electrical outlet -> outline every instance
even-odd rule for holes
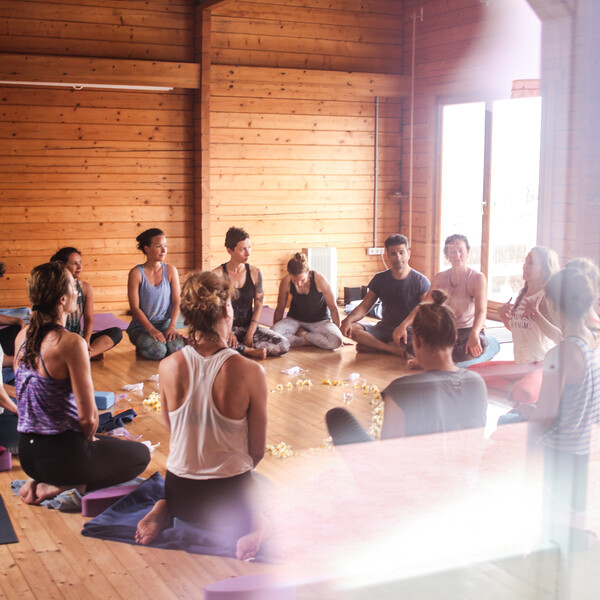
[[[384,253],[384,248],[380,247],[372,247],[366,249],[367,255],[383,255]]]

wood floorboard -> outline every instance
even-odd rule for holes
[[[205,585],[230,577],[279,571],[277,565],[240,562],[232,559],[160,550],[83,537],[80,533],[86,519],[80,514],[59,513],[39,507],[25,506],[10,490],[10,480],[26,478],[15,457],[13,470],[0,474],[0,490],[19,540],[17,544],[0,546],[0,592],[5,598],[34,599],[60,598],[121,599],[173,599],[201,598]],[[269,412],[268,443],[274,445],[284,441],[296,454],[336,452],[330,448],[322,448],[323,440],[328,437],[324,417],[327,409],[343,405],[344,391],[354,390],[354,399],[349,408],[366,428],[371,424],[373,392],[347,386],[322,385],[323,380],[346,380],[351,373],[359,373],[361,380],[382,389],[393,379],[406,373],[399,357],[377,354],[357,354],[353,345],[346,345],[333,353],[310,348],[298,348],[279,358],[262,361],[269,387],[268,408]],[[556,560],[526,559],[518,557],[507,563],[500,561],[359,590],[334,590],[330,587],[307,582],[298,588],[297,598],[367,599],[403,598],[459,598],[469,600],[484,597],[491,599],[550,598],[555,586]],[[149,476],[157,471],[164,475],[169,446],[168,433],[160,413],[144,405],[142,400],[158,389],[158,384],[147,379],[158,372],[158,364],[138,358],[126,336],[122,343],[107,354],[104,361],[91,363],[95,389],[127,395],[118,401],[113,410],[135,408],[138,415],[127,431],[158,446],[144,475]],[[273,486],[293,484],[290,465],[297,458],[281,458],[267,454],[257,470],[271,480]],[[596,581],[596,568],[582,559],[570,575],[575,589],[579,590],[585,581]],[[126,393],[121,386],[144,382],[143,392]],[[297,366],[304,370],[300,375],[285,375],[282,371]],[[313,386],[295,386],[298,379],[310,379]]]

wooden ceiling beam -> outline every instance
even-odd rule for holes
[[[211,69],[211,92],[216,95],[247,96],[266,95],[270,97],[294,97],[299,96],[315,98],[330,98],[334,96],[339,98],[370,97],[407,97],[410,93],[410,77],[401,75],[375,73],[260,67],[252,67],[212,64]]]
[[[187,63],[141,60],[117,59],[7,53],[0,53],[0,81],[34,82],[39,83],[45,82],[94,85],[154,86],[196,89],[200,88],[200,65],[195,63]]]

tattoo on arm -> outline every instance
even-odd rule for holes
[[[262,271],[259,268],[258,273],[256,286],[255,293],[255,300],[262,303],[264,299],[264,297]]]

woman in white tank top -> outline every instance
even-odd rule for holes
[[[150,544],[173,516],[207,530],[226,531],[232,541],[231,553],[243,560],[257,555],[265,530],[265,521],[252,509],[253,469],[263,457],[266,444],[267,404],[267,385],[263,367],[228,347],[227,341],[233,322],[231,299],[233,288],[230,282],[211,272],[193,274],[184,284],[181,296],[181,312],[189,329],[189,345],[161,361],[159,368],[161,394],[165,421],[171,432],[170,446],[165,483],[165,496],[138,524],[135,540],[142,544]]]
[[[512,332],[514,348],[514,361],[495,361],[473,366],[472,369],[477,371],[484,379],[488,387],[508,393],[508,397],[515,405],[533,403],[537,401],[542,383],[542,362],[546,354],[561,338],[561,331],[551,323],[544,287],[551,276],[559,270],[558,257],[554,251],[546,247],[536,246],[528,253],[523,266],[523,276],[524,284],[514,303],[508,302],[498,308],[497,312],[507,329]],[[505,416],[500,418],[499,424],[514,420]],[[508,415],[517,414],[514,410]]]

